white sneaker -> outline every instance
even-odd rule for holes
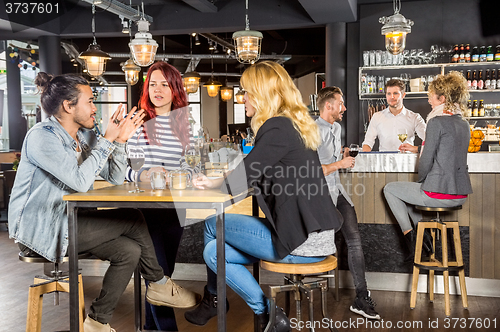
[[[109,324],[103,324],[87,316],[84,322],[83,326],[84,332],[116,332],[116,330],[112,328],[111,328]]]

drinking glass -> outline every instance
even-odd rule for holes
[[[131,147],[127,145],[127,158],[128,164],[136,173],[134,181],[135,186],[134,190],[128,191],[131,193],[137,193],[144,192],[144,190],[140,190],[138,184],[138,177],[139,173],[138,172],[144,164],[145,160],[145,155],[144,150],[140,147]]]
[[[370,55],[369,51],[363,51],[363,66],[366,67],[370,66]]]
[[[199,146],[196,144],[188,144],[185,149],[184,154],[186,163],[190,166],[189,167],[193,169],[200,163],[201,159],[201,155]],[[189,181],[187,187],[192,187],[191,181]]]
[[[407,138],[407,130],[403,128],[399,128],[398,130],[397,128],[397,134],[398,138],[401,142],[403,144]]]
[[[360,150],[359,145],[355,144],[351,144],[349,147],[349,156],[352,157],[356,157],[358,155],[359,151]]]

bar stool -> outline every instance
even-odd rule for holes
[[[335,276],[326,273],[337,269],[337,258],[331,254],[322,261],[314,263],[297,264],[277,263],[260,260],[260,268],[274,272],[289,274],[291,276],[285,276],[285,284],[278,286],[269,286],[270,294],[270,305],[269,322],[266,328],[265,332],[270,331],[270,327],[274,325],[276,306],[276,298],[278,293],[282,292],[286,292],[285,312],[288,316],[290,309],[290,292],[294,292],[294,296],[296,303],[296,316],[298,321],[301,321],[301,299],[303,292],[309,301],[309,319],[313,324],[313,305],[314,301],[313,292],[314,289],[321,289],[321,304],[323,317],[329,319],[327,315],[327,300],[326,296],[328,289],[328,278]],[[323,279],[318,281],[302,282],[305,277],[321,278]],[[334,326],[330,326],[330,331],[337,331]],[[312,323],[311,325],[311,331],[315,331]]]
[[[25,249],[19,253],[19,259],[24,262],[33,263],[53,263],[53,269],[50,277],[46,276],[35,276],[34,280],[34,284],[30,285],[29,293],[26,328],[26,332],[40,332],[41,328],[43,299],[43,295],[49,293],[54,293],[54,305],[59,305],[59,292],[64,292],[69,293],[69,277],[64,275],[64,271],[59,270],[59,263],[55,263],[50,261],[31,250]],[[78,274],[78,279],[80,314],[79,321],[80,331],[83,331],[83,322],[85,315],[85,309],[83,288],[82,275]],[[92,254],[82,254],[77,258],[81,259],[86,258],[90,258]],[[64,257],[63,262],[68,262],[70,257]]]
[[[461,209],[463,206],[451,207],[434,207],[416,206],[416,210],[436,212],[438,217],[429,221],[422,220],[418,223],[412,283],[411,294],[410,308],[414,309],[416,305],[417,288],[420,268],[429,270],[429,280],[428,278],[430,302],[434,301],[434,271],[443,271],[445,306],[445,312],[446,316],[450,316],[451,312],[450,308],[449,285],[449,271],[458,271],[460,288],[463,307],[468,309],[468,303],[466,290],[465,277],[458,221],[444,221],[440,219],[439,212],[448,212]],[[440,240],[436,236],[436,229],[440,230],[441,235],[442,253],[442,261],[437,260],[434,251],[430,257],[430,261],[422,261],[421,257],[423,238],[425,229],[430,229],[434,247],[436,240]],[[448,257],[448,245],[447,230],[452,229],[456,261],[450,261]]]

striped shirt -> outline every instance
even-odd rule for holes
[[[139,146],[143,148],[145,155],[145,162],[139,173],[143,171],[148,170],[153,167],[162,167],[169,171],[175,170],[180,168],[186,170],[191,174],[199,171],[197,166],[194,170],[188,166],[183,156],[183,148],[180,141],[174,135],[171,129],[169,115],[160,115],[148,121],[153,121],[160,141],[160,145],[149,143],[141,126],[128,141],[127,145],[132,146]],[[137,173],[128,166],[126,174],[126,181],[133,182]],[[191,129],[190,130],[190,142],[195,144]]]

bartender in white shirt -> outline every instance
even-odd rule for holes
[[[416,133],[424,141],[426,125],[424,119],[417,113],[411,111],[403,106],[403,100],[406,94],[404,82],[398,79],[392,79],[387,82],[385,87],[386,99],[389,107],[380,112],[374,114],[369,124],[362,146],[364,152],[372,151],[376,138],[379,137],[379,151],[397,151],[402,144],[398,137],[397,133],[398,129],[407,129],[407,138],[406,143],[413,145]],[[414,149],[407,149],[412,151]]]

